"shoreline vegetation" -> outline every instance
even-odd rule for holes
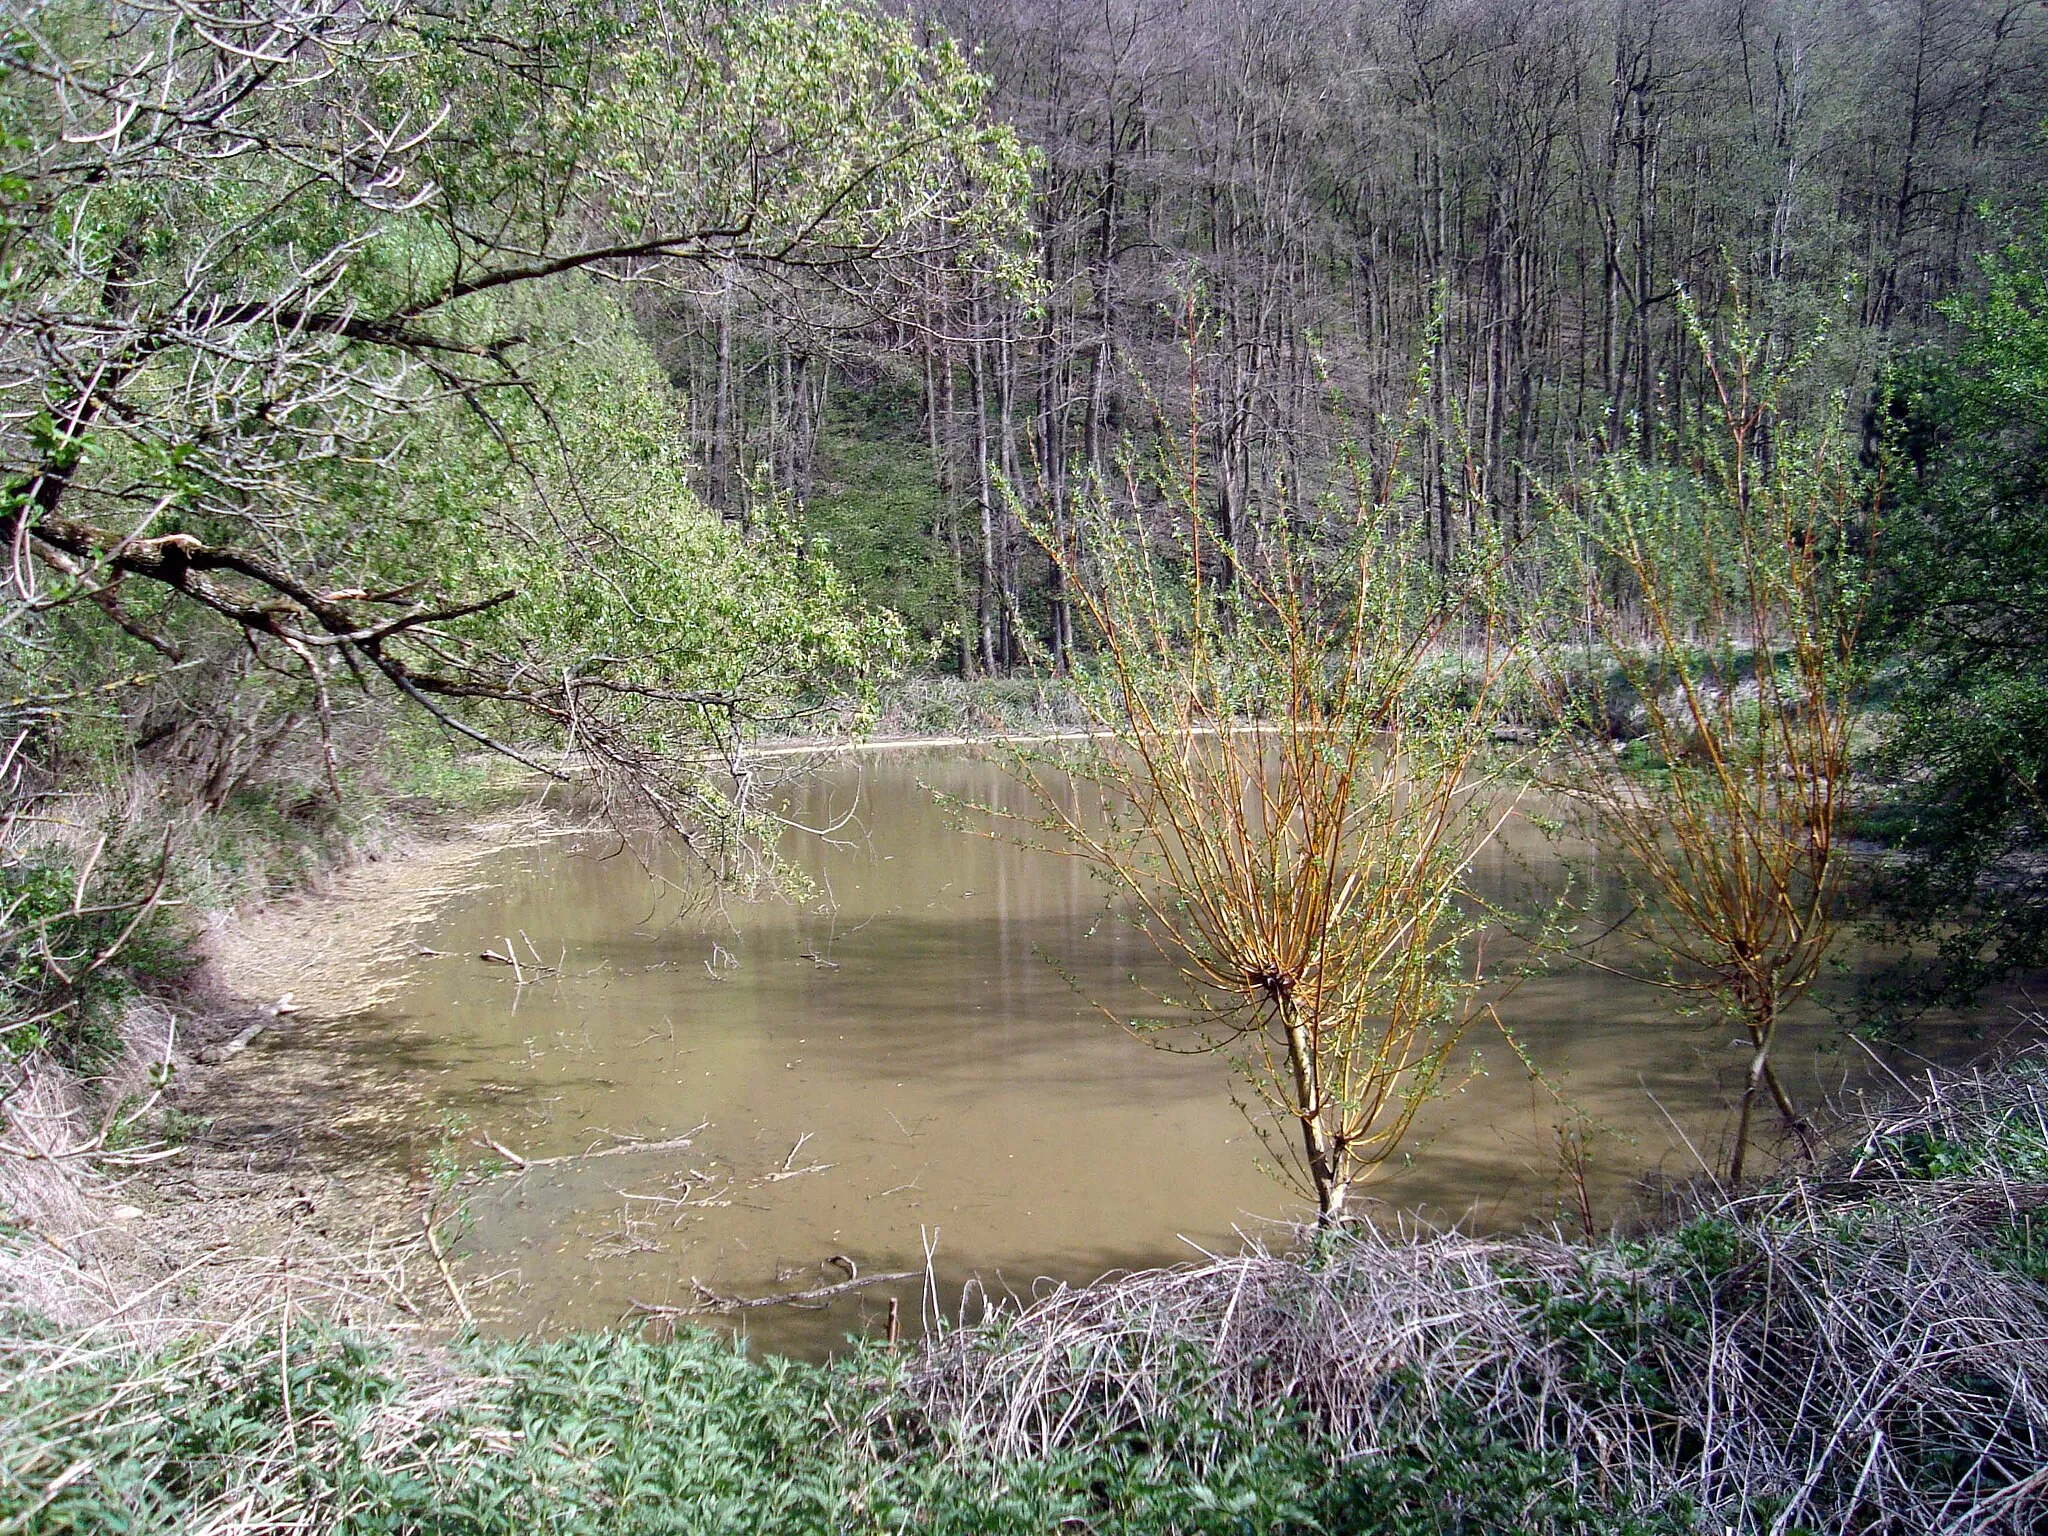
[[[1488,1237],[1369,1225],[1052,1293],[943,1320],[927,1298],[929,1336],[893,1349],[865,1340],[826,1366],[752,1357],[720,1332],[658,1323],[543,1342],[477,1339],[440,1224],[447,1192],[341,1134],[310,1134],[306,1106],[349,1104],[350,1083],[254,1081],[244,1035],[362,1006],[375,964],[489,852],[576,829],[487,777],[425,812],[403,812],[295,893],[202,923],[208,964],[173,1000],[130,999],[119,1058],[95,1084],[54,1074],[10,1101],[10,1156],[0,1160],[0,1415],[13,1427],[0,1457],[0,1531],[1122,1531],[2029,1531],[2048,1493],[2048,1071],[2038,1053],[1898,1087],[1894,1103],[1838,1113],[1824,1162],[1731,1198],[1704,1182],[1667,1221],[1624,1237]],[[999,733],[1034,723],[1010,705]]]
[[[358,1248],[311,1191],[274,1252],[208,1265],[197,1307],[167,1305],[182,1275],[89,1308],[33,1305],[106,1273],[107,1244],[88,1229],[68,1255],[32,1226],[0,1231],[9,1327],[0,1342],[0,1530],[15,1531],[1213,1531],[1620,1532],[2033,1530],[2048,1477],[2048,1066],[2035,1051],[1990,1068],[1898,1083],[1893,1103],[1843,1112],[1823,1162],[1734,1197],[1703,1184],[1689,1207],[1649,1231],[1587,1239],[1535,1233],[1499,1238],[1362,1225],[1203,1261],[929,1319],[928,1337],[893,1348],[865,1340],[826,1366],[759,1358],[709,1330],[640,1328],[538,1341],[487,1341],[461,1331],[433,1242],[386,1231]]]
[[[0,0],[0,1304],[0,1535],[807,1532],[2039,1536],[2048,1531],[2048,1045],[1831,1104],[1787,1080],[1780,1027],[1861,927],[1885,958],[1855,976],[1857,1029],[1884,1039],[2048,966],[2048,15],[2023,1],[1251,0],[1171,6],[965,0]],[[598,824],[727,891],[797,890],[783,791],[846,740],[987,748],[1037,805],[1002,832],[1076,856],[1176,976],[1153,1027],[1216,1051],[1319,1220],[1281,1246],[942,1311],[929,1257],[924,1327],[817,1365],[760,1357],[676,1315],[544,1341],[484,1338],[494,1277],[463,1272],[469,1155],[415,1063],[363,1064],[333,1026],[387,997],[417,923],[497,849]],[[1582,1233],[1491,1236],[1345,1218],[1491,1004],[1474,954],[1496,920],[1537,964],[1584,964],[1740,1034],[1747,1064],[1730,1142],[1646,1229],[1596,1232],[1580,1129],[1556,1130]],[[1485,901],[1477,864],[1521,791],[1530,826],[1588,850],[1587,879]],[[468,965],[519,986],[562,971],[507,934]],[[1124,1137],[1084,1156],[1149,1200]],[[945,1156],[978,1180],[986,1116]],[[944,1030],[995,1015],[940,999]]]

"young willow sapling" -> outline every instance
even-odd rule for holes
[[[1765,1093],[1808,1153],[1817,1145],[1772,1060],[1782,1019],[1815,979],[1839,926],[1839,857],[1871,526],[1838,422],[1794,431],[1779,405],[1793,368],[1770,364],[1767,339],[1737,324],[1724,341],[1694,323],[1713,402],[1684,467],[1647,464],[1633,454],[1612,454],[1550,509],[1578,575],[1572,612],[1551,623],[1538,677],[1565,729],[1554,789],[1578,805],[1588,835],[1621,852],[1636,898],[1629,936],[1648,966],[1617,967],[1717,1009],[1742,1030],[1748,1058],[1728,1167],[1731,1184],[1745,1176],[1757,1099]]]
[[[1338,1222],[1354,1187],[1397,1152],[1424,1103],[1440,1088],[1475,1006],[1476,973],[1462,950],[1476,923],[1458,900],[1465,871],[1505,815],[1482,755],[1508,659],[1492,618],[1490,561],[1447,575],[1430,567],[1395,509],[1401,487],[1398,449],[1377,474],[1358,469],[1349,505],[1333,507],[1347,540],[1337,548],[1307,548],[1278,517],[1224,540],[1205,511],[1197,456],[1162,464],[1163,510],[1130,472],[1121,506],[1102,490],[1078,502],[1069,540],[1041,539],[1082,621],[1084,658],[1067,681],[1091,725],[1090,739],[1011,753],[1011,767],[1034,795],[1034,841],[1077,857],[1103,878],[1182,982],[1157,1018],[1117,1020],[1169,1047],[1225,1051],[1279,1127],[1258,1127],[1315,1202],[1321,1228]]]

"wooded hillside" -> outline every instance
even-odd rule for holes
[[[1062,525],[1076,474],[1108,473],[1125,434],[1189,430],[1189,340],[1211,500],[1226,531],[1286,496],[1307,516],[1338,441],[1400,413],[1423,365],[1429,438],[1420,507],[1441,557],[1486,520],[1516,535],[1532,515],[1534,484],[1621,442],[1661,455],[1698,420],[1708,381],[1680,299],[1714,317],[1739,297],[1788,349],[1827,336],[1808,388],[1850,390],[1861,413],[1883,358],[1942,329],[1935,307],[2048,191],[2043,12],[2014,0],[1891,0],[1831,6],[1749,0],[1414,0],[1391,6],[1351,0],[943,0],[930,19],[976,48],[999,111],[1036,150],[1035,293],[1010,294],[971,268],[925,272],[917,310],[877,328],[827,290],[750,282],[737,271],[660,312],[664,358],[687,389],[708,498],[732,508],[755,470],[825,506],[823,523],[879,574],[900,569],[868,528],[843,528],[834,495],[883,479],[859,438],[926,454],[915,497],[897,496],[895,538],[921,540],[958,571],[954,592],[922,591],[925,629],[962,628],[954,666],[993,672],[1020,660],[1023,629],[1064,651],[1073,635],[1048,564],[1020,535],[1009,498]]]

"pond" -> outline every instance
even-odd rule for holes
[[[468,1192],[470,1272],[498,1278],[491,1326],[509,1331],[611,1324],[646,1304],[823,1287],[860,1272],[932,1271],[949,1312],[971,1278],[996,1292],[1188,1258],[1305,1214],[1304,1198],[1273,1176],[1223,1060],[1164,1052],[1104,1017],[1139,1010],[1167,973],[1147,941],[1105,913],[1105,888],[1074,861],[964,830],[933,798],[1024,806],[1001,767],[952,750],[845,756],[793,790],[792,818],[832,833],[791,842],[818,889],[814,900],[704,903],[595,834],[504,851],[423,930],[395,1005],[348,1020],[328,1039],[389,1085],[392,1112],[418,1165],[454,1124],[459,1156],[531,1163]],[[1577,966],[1527,978],[1498,997],[1499,1013],[1546,1079],[1537,1083],[1492,1024],[1475,1025],[1444,1096],[1423,1114],[1402,1164],[1384,1169],[1362,1196],[1369,1214],[1499,1229],[1576,1210],[1558,1145],[1568,1115],[1589,1132],[1588,1190],[1603,1219],[1640,1200],[1645,1176],[1687,1177],[1722,1148],[1743,1055],[1728,1027],[1675,1017],[1666,993]],[[814,1354],[879,1321],[896,1297],[906,1330],[918,1326],[922,1281],[863,1288],[822,1309],[739,1313],[744,1329],[773,1349]],[[1807,1101],[1849,1089],[1876,1070],[1812,1002],[1788,1023],[1780,1070]],[[1530,824],[1512,820],[1475,872],[1480,894],[1512,907],[1561,886],[1560,857]],[[522,972],[477,958],[486,951],[519,955]]]

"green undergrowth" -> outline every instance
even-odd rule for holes
[[[516,1342],[463,1338],[443,1347],[299,1322],[232,1343],[197,1335],[158,1349],[104,1346],[18,1316],[0,1321],[0,1533],[302,1532],[493,1536],[924,1532],[957,1536],[1156,1532],[1158,1536],[1676,1536],[1712,1532],[1913,1531],[1963,1509],[1984,1533],[2040,1531],[2034,1477],[2048,1410],[2037,1390],[2048,1318],[2048,1081],[2032,1057],[1848,1135],[1830,1162],[1781,1186],[1718,1201],[1657,1231],[1573,1244],[1535,1237],[1483,1244],[1454,1235],[1397,1244],[1367,1233],[1173,1276],[1133,1276],[1084,1293],[1097,1331],[1010,1314],[925,1350],[860,1342],[826,1365],[757,1356],[709,1331],[659,1338],[631,1330]],[[1162,1293],[1206,1297],[1158,1349]],[[1231,1316],[1253,1312],[1257,1345],[1216,1352]],[[1420,1323],[1398,1301],[1416,1275],[1434,1275]],[[31,1238],[0,1229],[0,1258]],[[1060,1426],[1015,1437],[998,1423]],[[1143,1412],[1124,1386],[1147,1376]]]
[[[406,837],[533,799],[540,782],[530,768],[457,742],[401,716],[386,722],[357,766],[341,766],[339,801],[317,770],[301,764],[298,772],[240,786],[213,814],[181,820],[172,848],[174,884],[187,903],[199,911],[296,892],[314,877],[353,856]]]
[[[106,1353],[52,1370],[43,1344],[20,1338],[0,1355],[0,1407],[11,1429],[0,1459],[0,1528],[48,1533],[179,1532],[216,1520],[235,1531],[290,1517],[320,1531],[571,1536],[600,1533],[913,1532],[1030,1536],[1055,1531],[1193,1533],[1633,1533],[1651,1528],[1607,1518],[1559,1490],[1559,1466],[1489,1439],[1470,1419],[1428,1425],[1376,1457],[1340,1462],[1309,1428],[1278,1415],[1231,1417],[1195,1391],[1173,1420],[1075,1451],[1000,1464],[927,1419],[892,1379],[893,1361],[871,1349],[826,1367],[751,1357],[719,1337],[693,1332],[663,1343],[633,1334],[585,1335],[548,1343],[463,1344],[431,1364],[360,1339],[302,1327],[228,1351],[189,1345],[156,1354]]]
[[[183,930],[161,903],[150,902],[162,881],[148,856],[130,844],[98,849],[88,865],[58,847],[37,847],[16,858],[0,858],[0,1054],[50,1050],[87,1069],[109,1062],[120,1052],[119,1023],[123,1006],[140,988],[174,983],[191,967]]]
[[[196,928],[205,912],[292,894],[358,855],[535,797],[532,771],[501,758],[459,748],[401,720],[377,739],[374,757],[339,768],[340,800],[320,773],[306,767],[237,785],[216,807],[195,815],[188,786],[140,772],[104,774],[97,787],[71,797],[77,808],[44,837],[24,836],[0,851],[0,1059],[43,1052],[70,1069],[91,1076],[120,1054],[122,1009],[134,997],[173,994],[197,966]]]

